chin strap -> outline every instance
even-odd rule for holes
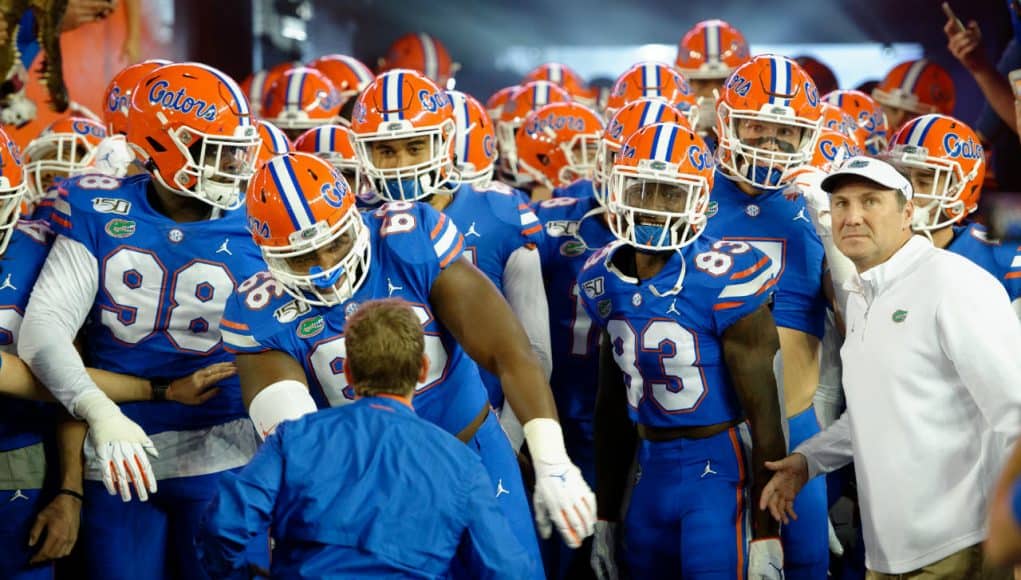
[[[661,293],[655,286],[651,285],[649,287],[653,294],[659,297],[664,297],[673,296],[679,293],[683,288],[683,281],[686,274],[686,261],[681,249],[677,249],[676,252],[681,256],[681,264],[680,271],[673,287],[668,291]]]

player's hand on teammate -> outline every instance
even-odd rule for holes
[[[784,580],[783,566],[784,558],[782,545],[779,538],[764,538],[751,541],[749,548],[748,575],[749,580]]]
[[[598,580],[618,580],[619,575],[615,558],[616,546],[616,537],[617,523],[599,519],[595,524],[590,564]]]
[[[776,462],[765,461],[765,466],[774,473],[764,488],[759,503],[759,509],[768,509],[774,518],[784,524],[789,524],[791,519],[798,519],[793,507],[795,497],[808,481],[808,467],[806,457],[799,453],[794,453]]]
[[[187,405],[201,405],[219,393],[221,388],[214,386],[220,382],[236,374],[237,370],[234,362],[228,361],[213,364],[205,367],[187,376],[174,380],[169,384],[166,395],[168,400]]]
[[[97,389],[83,396],[75,405],[75,413],[89,424],[88,436],[102,465],[102,478],[108,493],[114,495],[119,492],[124,502],[132,500],[131,488],[132,484],[140,501],[147,501],[149,493],[157,492],[157,483],[147,455],[159,456],[155,446],[143,429],[123,414],[118,405]]]
[[[78,537],[80,522],[81,499],[65,494],[58,494],[36,517],[29,535],[29,546],[39,548],[31,559],[29,564],[34,564],[67,556],[72,550]]]

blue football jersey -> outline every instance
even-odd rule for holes
[[[511,253],[526,245],[537,245],[542,238],[542,228],[530,207],[520,200],[513,189],[501,186],[479,189],[464,183],[454,193],[452,201],[443,209],[443,213],[451,218],[463,234],[465,243],[464,252],[476,267],[490,279],[502,294],[504,286],[504,270]],[[479,370],[493,404],[499,407],[503,401],[502,390],[497,377],[480,367]]]
[[[266,266],[248,231],[244,209],[225,212],[222,218],[179,223],[152,208],[147,193],[152,178],[146,174],[119,179],[96,173],[65,181],[51,217],[55,232],[81,243],[97,260],[99,289],[84,328],[84,359],[87,366],[150,379],[183,377],[212,363],[231,360],[232,356],[223,349],[219,326],[224,307],[238,283]],[[207,427],[246,416],[236,376],[221,382],[222,392],[201,406],[187,406],[171,402],[157,403],[145,402],[120,405],[123,411],[148,433]]]
[[[354,401],[354,394],[343,374],[343,360],[346,352],[343,333],[346,317],[365,301],[389,297],[400,298],[410,303],[424,325],[426,352],[430,359],[429,375],[424,383],[418,385],[414,402],[417,413],[455,435],[467,426],[488,402],[475,364],[464,352],[450,333],[436,319],[429,304],[432,285],[445,268],[462,256],[464,241],[453,220],[422,203],[390,202],[375,212],[361,214],[371,234],[371,261],[366,279],[350,301],[333,307],[310,306],[289,296],[268,272],[262,272],[244,282],[228,303],[222,323],[227,348],[238,353],[254,353],[275,350],[287,353],[303,365],[313,398],[320,408],[343,405]]]
[[[629,260],[631,249],[622,242],[615,242],[592,254],[578,278],[585,307],[594,321],[607,331],[614,347],[614,358],[624,377],[632,420],[643,425],[663,428],[712,425],[741,418],[744,414],[724,361],[721,338],[728,327],[769,301],[776,281],[776,269],[769,257],[745,242],[717,241],[703,235],[673,255],[658,274],[651,279],[640,281],[623,273],[614,263],[614,259]]]
[[[778,278],[772,313],[778,327],[790,328],[821,338],[824,332],[826,304],[822,289],[822,278],[824,267],[824,249],[809,217],[804,200],[801,196],[789,195],[783,189],[771,190],[752,196],[740,191],[735,182],[717,170],[714,188],[711,193],[705,234],[716,239],[748,242],[773,260]]]
[[[48,253],[53,234],[43,225],[36,222],[21,221],[12,233],[11,241],[0,260],[0,350],[16,355],[17,341],[23,316],[34,284]],[[4,398],[0,403],[0,451],[6,451],[32,445],[42,440],[44,434],[53,430],[55,414],[54,406],[8,398]]]
[[[987,271],[1003,284],[1011,301],[1015,302],[1021,299],[1021,245],[988,240],[986,228],[978,224],[972,223],[954,227],[954,237],[946,249],[967,258]]]
[[[617,238],[609,231],[602,213],[588,214],[601,207],[592,195],[585,197],[559,197],[540,202],[533,206],[546,234],[539,246],[549,310],[553,367],[550,382],[561,420],[592,424],[598,374],[598,360],[599,332],[584,308],[577,283],[578,275],[589,256]]]
[[[594,184],[592,180],[586,179],[578,179],[564,187],[554,189],[552,193],[552,198],[573,198],[584,199],[594,196]]]
[[[478,189],[468,184],[460,186],[442,212],[451,218],[463,235],[465,245],[464,252],[476,267],[486,275],[502,293],[504,268],[511,254],[518,249],[529,244],[535,246],[542,238],[542,228],[530,207],[522,202],[508,189]]]

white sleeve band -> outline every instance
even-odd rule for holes
[[[523,429],[525,440],[528,444],[530,453],[534,461],[539,461],[549,464],[565,463],[570,462],[566,449],[560,424],[556,420],[549,418],[535,418],[524,424]]]
[[[63,236],[57,236],[33,289],[20,330],[18,341],[18,353],[35,375],[68,410],[74,413],[76,406],[83,396],[92,392],[103,394],[87,373],[81,357],[74,345],[74,340],[94,303],[98,288],[98,262],[90,251],[79,242]]]
[[[310,394],[307,386],[297,380],[282,380],[267,386],[254,397],[249,406],[249,414],[260,436],[263,440],[275,431],[276,427],[282,422],[299,418],[303,416],[317,411],[316,405]]]
[[[548,382],[552,371],[552,361],[549,314],[548,304],[543,281],[539,252],[532,248],[522,247],[514,251],[509,257],[505,266],[503,276],[503,286],[505,298],[525,330],[532,348],[539,360]]]

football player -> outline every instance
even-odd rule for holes
[[[444,44],[437,38],[426,33],[408,33],[393,41],[385,56],[379,58],[377,72],[381,73],[396,69],[409,69],[420,73],[443,89],[454,88],[451,81],[461,67],[460,63],[454,62]]]
[[[711,131],[716,122],[716,93],[722,91],[724,83],[732,71],[749,60],[750,56],[748,44],[742,33],[736,28],[723,20],[706,20],[698,23],[684,35],[679,44],[675,66],[689,81],[697,99],[699,118],[696,127],[699,133],[705,137],[711,137]]]
[[[337,123],[340,119],[340,110],[343,102],[340,94],[326,75],[316,69],[301,66],[288,70],[278,77],[267,91],[262,104],[262,117],[270,121],[284,132],[291,141],[295,140],[308,129],[323,125]]]
[[[826,306],[823,290],[824,249],[802,196],[785,194],[785,188],[792,178],[792,169],[810,162],[822,124],[819,96],[812,80],[796,63],[782,56],[757,56],[734,71],[721,92],[717,122],[719,144],[716,153],[718,168],[705,233],[717,239],[750,244],[770,257],[778,281],[772,310],[782,347],[778,363],[778,381],[782,386],[791,448],[820,431],[812,405],[819,378],[820,340],[823,336]],[[800,519],[783,528],[786,558],[785,571],[788,578],[824,578],[829,560],[827,505],[824,478],[816,478],[798,495]]]
[[[352,127],[356,150],[375,189],[383,199],[391,201],[425,201],[451,218],[465,237],[464,254],[480,269],[506,298],[523,326],[548,378],[551,366],[549,350],[549,323],[536,244],[541,237],[541,227],[531,209],[510,188],[490,186],[483,188],[457,182],[451,145],[456,139],[456,126],[451,97],[423,76],[410,71],[394,71],[383,74],[363,92],[356,103]],[[503,410],[503,393],[498,379],[482,368],[482,376],[494,408]],[[394,96],[402,94],[420,95],[417,99],[395,104]],[[433,102],[421,95],[437,95]]]
[[[939,65],[926,59],[920,59],[901,63],[890,70],[877,87],[873,89],[871,96],[881,105],[886,116],[891,130],[897,131],[906,123],[917,116],[935,113],[951,115],[954,109],[956,94],[954,81],[947,71]]]
[[[528,114],[516,137],[515,143],[518,159],[518,169],[552,192],[552,197],[591,197],[593,193],[593,180],[599,140],[603,133],[603,121],[593,109],[579,103],[550,103]]]
[[[234,81],[216,69],[192,62],[162,66],[143,77],[131,95],[127,140],[146,155],[149,172],[124,179],[93,173],[63,183],[52,219],[58,234],[26,309],[18,352],[64,406],[91,425],[86,448],[84,537],[89,575],[110,578],[164,577],[171,569],[184,578],[205,578],[192,545],[203,505],[211,498],[220,474],[248,463],[258,441],[244,410],[237,377],[220,382],[222,393],[193,408],[162,401],[115,405],[84,371],[83,359],[96,368],[152,379],[158,399],[165,398],[167,382],[211,363],[230,360],[220,340],[219,319],[236,283],[262,268],[261,256],[250,238],[241,206],[244,183],[253,171],[260,139],[243,94]],[[73,344],[81,330],[84,350],[80,355]],[[268,558],[266,542],[261,543],[261,560]],[[141,502],[130,502],[132,486]]]
[[[916,206],[912,228],[927,235],[935,246],[965,256],[985,269],[1003,283],[1016,310],[1021,318],[1021,249],[1015,244],[1004,244],[988,238],[985,227],[967,219],[978,207],[985,171],[984,151],[976,133],[962,121],[944,115],[932,114],[918,117],[904,125],[895,136],[885,157],[911,180],[915,192],[913,199]]]
[[[58,181],[81,173],[95,157],[96,148],[106,136],[106,132],[101,124],[86,118],[70,117],[53,122],[25,148],[24,157],[27,187],[25,215],[48,222],[56,194],[54,187]]]
[[[783,555],[777,528],[760,512],[753,513],[751,550],[747,555],[745,488],[760,490],[769,478],[763,462],[784,452],[778,394],[771,368],[779,344],[769,305],[777,275],[771,259],[746,242],[718,241],[702,235],[714,177],[712,155],[702,139],[683,124],[654,124],[638,130],[625,143],[612,168],[607,207],[609,228],[618,240],[591,255],[576,281],[587,313],[603,330],[595,425],[600,520],[593,549],[593,564],[601,577],[613,577],[613,523],[624,517],[623,560],[633,578],[673,577],[702,578],[780,577]],[[637,465],[628,506],[621,508],[636,436],[639,440]],[[745,419],[750,426],[751,464],[741,440]]]
[[[593,433],[593,421],[598,369],[598,330],[584,309],[577,281],[578,273],[589,256],[615,239],[606,222],[602,189],[594,187],[591,180],[579,179],[567,188],[578,195],[559,195],[532,205],[546,233],[539,245],[544,282],[550,314],[553,367],[550,382],[565,435],[568,453],[577,463],[589,485],[595,487],[595,455]],[[663,122],[685,123],[681,113],[660,100],[639,99],[618,110],[601,136],[597,148],[596,167],[603,180],[608,180],[613,159],[619,152],[624,140],[642,126]],[[579,566],[587,567],[591,545],[587,543],[584,550],[578,553],[558,547],[555,555],[546,550],[547,574],[552,577],[575,577]]]
[[[594,497],[566,453],[552,398],[540,367],[517,320],[493,286],[463,255],[466,242],[452,219],[423,203],[393,201],[373,212],[359,213],[342,177],[324,160],[301,152],[275,158],[254,177],[246,200],[252,232],[270,270],[245,281],[227,307],[223,323],[225,342],[239,354],[237,363],[250,413],[260,433],[267,434],[281,421],[324,407],[350,403],[354,396],[343,375],[344,321],[362,302],[379,297],[398,297],[412,303],[425,329],[431,372],[417,387],[416,411],[478,451],[492,479],[495,493],[519,541],[532,557],[535,574],[540,576],[538,549],[518,466],[509,443],[491,410],[473,358],[499,378],[508,400],[522,420],[536,471],[536,509],[541,531],[548,536],[550,512],[560,532],[576,546],[590,533],[594,518]],[[413,184],[387,186],[409,192]],[[355,107],[355,126],[357,131],[360,104]],[[381,128],[400,123],[386,120]],[[427,141],[440,138],[425,132]],[[430,98],[442,96],[437,88]]]

